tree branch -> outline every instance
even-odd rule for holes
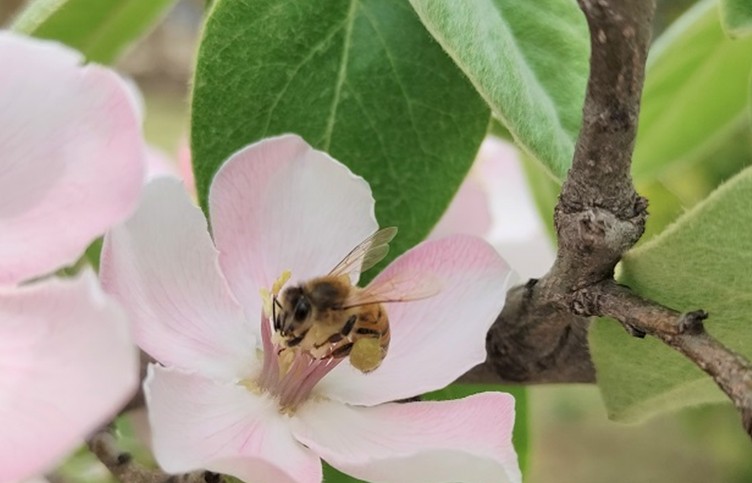
[[[564,183],[554,215],[558,241],[557,258],[547,275],[509,291],[504,309],[487,335],[487,362],[471,371],[462,379],[468,381],[560,382],[593,382],[594,373],[587,346],[588,316],[609,316],[622,323],[629,333],[637,337],[654,336],[683,354],[708,373],[741,411],[746,429],[752,435],[752,365],[746,359],[730,350],[704,331],[703,320],[708,316],[703,310],[682,314],[636,295],[613,280],[615,266],[643,234],[647,215],[647,201],[636,193],[630,174],[652,18],[655,7],[654,0],[578,0],[589,25],[591,41],[590,73],[583,111],[583,125],[576,145],[572,166]]]
[[[110,472],[117,480],[126,483],[223,483],[227,481],[222,475],[206,471],[200,471],[179,475],[170,475],[158,469],[146,468],[136,462],[130,453],[120,450],[112,423],[95,432],[87,441],[88,448]],[[121,412],[122,414],[135,409],[139,409],[145,406],[143,387],[139,386],[137,391]],[[145,379],[148,365],[154,361],[146,352],[140,351],[140,381]]]
[[[222,483],[227,480],[220,475],[205,471],[201,471],[180,475],[169,475],[158,469],[145,468],[134,461],[131,454],[120,450],[117,445],[117,441],[111,427],[106,427],[95,433],[87,442],[89,449],[107,468],[117,480],[126,483]]]

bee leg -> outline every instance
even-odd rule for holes
[[[357,321],[357,317],[356,315],[352,315],[346,322],[343,327],[340,333],[343,336],[348,336],[352,330],[354,326]]]
[[[313,348],[318,349],[328,344],[332,346],[337,345],[335,344],[343,339],[343,338],[342,334],[338,333],[334,333],[336,334],[331,335],[327,340],[321,343],[316,344],[315,343]]]
[[[348,343],[334,350],[330,355],[331,357],[335,358],[339,358],[348,356],[353,347],[353,343]]]

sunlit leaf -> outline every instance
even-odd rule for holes
[[[623,261],[620,280],[638,292],[680,311],[703,309],[710,313],[705,328],[726,345],[748,357],[752,357],[752,326],[749,322],[749,314],[752,309],[752,239],[749,228],[752,224],[752,168],[748,168],[717,190],[707,199],[688,212],[662,234],[628,254]],[[628,337],[620,326],[613,321],[603,320],[597,323],[591,333],[591,348],[598,373],[598,382],[611,416],[618,419],[638,420],[660,411],[706,402],[725,401],[726,397],[705,374],[685,357],[653,338],[637,339]]]
[[[700,161],[714,162],[707,155],[733,138],[740,128],[750,129],[748,98],[750,72],[752,68],[752,37],[731,41],[724,33],[720,23],[717,2],[713,0],[707,0],[699,3],[673,24],[653,46],[648,61],[639,127],[633,160],[633,175],[638,182],[674,176],[677,170]]]
[[[16,31],[42,38],[60,41],[82,52],[88,60],[105,64],[113,62],[122,51],[132,42],[148,31],[166,12],[177,0],[33,0],[19,16],[12,27]]]
[[[586,22],[575,1],[567,0],[524,1],[514,0],[410,0],[428,29],[465,73],[515,138],[521,147],[541,162],[559,179],[563,179],[571,162],[575,141],[580,128],[582,108],[588,71],[589,37]]]
[[[200,201],[205,204],[210,180],[223,161],[238,148],[265,137],[287,132],[300,133],[310,144],[328,152],[370,182],[376,201],[376,214],[382,226],[398,225],[400,234],[392,245],[391,258],[423,239],[442,214],[469,169],[489,124],[489,109],[462,74],[431,37],[407,3],[397,0],[245,1],[215,0],[207,21],[199,54],[193,94],[192,119],[192,149]]]

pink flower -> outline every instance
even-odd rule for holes
[[[483,393],[459,401],[391,403],[445,386],[485,358],[485,333],[503,304],[510,269],[484,241],[464,235],[427,242],[399,257],[372,283],[406,274],[431,276],[443,287],[437,295],[416,301],[384,304],[391,326],[391,344],[381,367],[365,375],[344,359],[311,357],[306,350],[282,350],[263,307],[260,291],[271,288],[286,269],[293,277],[286,287],[329,273],[352,248],[377,230],[373,199],[367,183],[324,153],[314,150],[297,136],[287,135],[255,143],[232,156],[215,177],[210,192],[213,243],[204,218],[177,180],[162,178],[148,185],[142,206],[130,220],[106,235],[101,274],[104,286],[122,302],[135,322],[137,342],[161,364],[151,365],[145,385],[155,456],[164,470],[174,473],[206,469],[257,482],[319,482],[322,477],[320,458],[355,477],[375,481],[458,481],[519,482],[521,478],[511,438],[514,417],[513,398],[502,393]],[[295,360],[279,360],[292,353]]]
[[[489,135],[481,146],[473,167],[444,215],[431,233],[432,238],[454,233],[471,234],[485,238],[496,248],[500,255],[510,262],[511,267],[523,280],[544,275],[554,262],[555,254],[553,245],[546,232],[536,207],[521,165],[522,161],[515,146]]]
[[[137,384],[137,353],[129,334],[125,315],[115,302],[105,296],[91,270],[70,279],[39,278],[75,261],[92,240],[131,213],[141,190],[143,150],[138,120],[124,86],[112,72],[97,66],[82,66],[82,56],[57,44],[28,39],[0,31],[0,191],[0,482],[22,479],[45,472],[82,441],[86,434],[109,419],[133,392]]]

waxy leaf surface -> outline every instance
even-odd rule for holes
[[[521,1],[517,0],[477,0],[462,2],[451,0],[410,0],[413,6],[428,29],[460,67],[522,148],[542,163],[559,179],[563,179],[570,165],[580,124],[588,71],[589,37],[585,19],[575,1],[561,0]]]
[[[249,1],[215,0],[209,13],[199,54],[193,94],[192,119],[192,149],[199,197],[204,206],[211,178],[226,158],[241,147],[262,138],[288,132],[298,133],[314,146],[328,152],[370,182],[376,201],[376,213],[381,226],[397,225],[401,231],[391,246],[390,259],[421,240],[438,220],[469,169],[489,123],[490,112],[475,90],[426,30],[407,3],[394,0]]]

